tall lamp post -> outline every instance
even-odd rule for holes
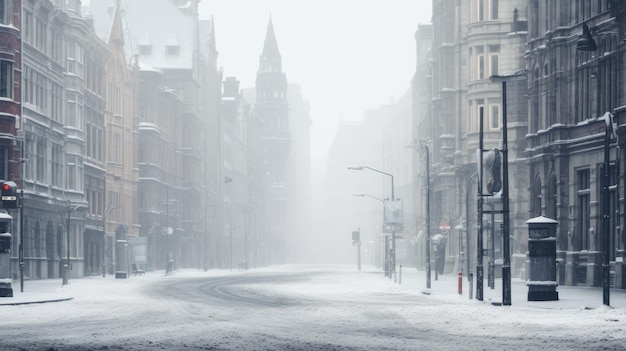
[[[430,238],[431,237],[430,230],[431,219],[430,218],[430,153],[429,148],[427,143],[422,143],[426,153],[426,218],[426,286],[429,290],[431,287],[431,275]]]
[[[615,131],[613,125],[613,116],[610,112],[606,112],[603,117],[606,124],[605,129],[604,152],[602,196],[602,217],[603,239],[603,251],[604,251],[602,268],[603,304],[609,306],[610,304],[610,264],[609,260],[610,244],[610,159],[610,141],[615,138]]]
[[[391,179],[391,201],[393,202],[395,201],[394,182],[394,178],[392,174],[371,167],[365,166],[349,166],[348,169],[351,170],[360,170],[367,169],[389,176]],[[395,243],[395,226],[392,230],[392,235],[391,239],[392,243],[391,251],[391,272],[395,275],[396,252]]]
[[[233,233],[232,224],[233,226],[232,217],[232,211],[233,213],[232,204],[232,192],[229,191],[230,202],[229,211],[229,225],[230,247],[229,262],[230,271],[232,271],[233,265]],[[224,183],[227,184],[232,182],[233,178],[226,176],[224,178]]]
[[[66,237],[66,250],[67,254],[66,258],[66,262],[64,266],[64,272],[63,276],[62,285],[68,285],[70,266],[70,240],[71,232],[70,228],[71,220],[71,213],[73,212],[86,210],[86,207],[83,205],[75,205],[73,206],[68,206],[67,209]]]
[[[511,278],[510,255],[510,239],[509,235],[510,230],[509,217],[510,212],[509,205],[509,187],[508,164],[508,149],[507,120],[507,89],[506,85],[507,81],[525,80],[527,76],[527,70],[522,70],[511,74],[502,76],[498,75],[491,76],[491,82],[500,82],[502,85],[502,107],[503,111],[502,120],[502,201],[503,227],[503,253],[502,276],[502,305],[511,305]]]
[[[382,203],[384,204],[384,200],[383,199],[369,194],[359,193],[354,193],[351,195],[359,197],[369,197],[381,202]],[[382,269],[386,272],[384,273],[387,274],[386,267],[387,267],[386,256],[385,254],[384,267],[386,268]],[[360,254],[360,247],[359,249],[359,256]],[[385,245],[386,243],[386,238],[385,240]]]

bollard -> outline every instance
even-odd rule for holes
[[[402,277],[402,265],[399,265],[399,275],[398,284],[401,285]]]
[[[459,271],[458,274],[458,294],[461,295],[462,295],[462,271]]]
[[[470,300],[473,299],[473,273],[469,273],[469,298]]]

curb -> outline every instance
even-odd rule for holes
[[[0,302],[0,306],[12,306],[19,305],[38,304],[68,301],[73,299],[73,297],[68,297],[70,298],[63,298],[47,300],[30,301],[12,302],[5,302],[7,303]]]

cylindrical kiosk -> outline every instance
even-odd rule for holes
[[[123,225],[119,225],[116,229],[116,248],[115,246],[116,254],[116,272],[115,277],[123,279],[128,278],[129,266],[129,246],[127,238],[127,228]]]
[[[538,216],[527,221],[529,231],[528,240],[529,272],[527,284],[528,288],[528,301],[549,301],[558,300],[557,284],[556,257],[556,227],[558,222],[552,219],[542,216]]]

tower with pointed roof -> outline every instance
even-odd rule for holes
[[[264,255],[269,263],[284,263],[286,254],[285,249],[287,231],[287,193],[289,189],[286,179],[285,166],[291,143],[291,135],[288,121],[287,84],[286,76],[282,69],[282,58],[278,46],[271,17],[268,24],[263,50],[260,59],[256,82],[256,94],[255,113],[264,122],[262,141],[266,170],[266,181],[267,234],[264,245],[266,251]]]

